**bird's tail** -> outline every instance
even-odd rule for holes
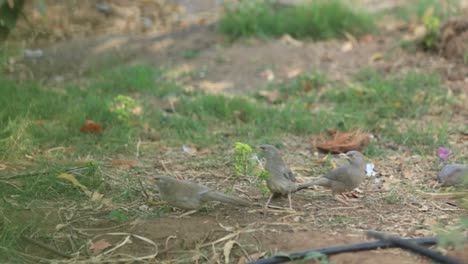
[[[296,190],[297,191],[304,189],[306,189],[312,186],[317,185],[321,186],[325,186],[325,187],[330,185],[330,180],[326,178],[322,178],[317,180],[309,182],[299,185],[298,186]]]
[[[224,194],[224,193],[213,191],[211,191],[204,194],[205,198],[205,199],[210,200],[218,201],[220,202],[229,204],[237,206],[249,206],[252,204],[248,201],[234,196]]]

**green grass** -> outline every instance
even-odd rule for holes
[[[227,8],[224,15],[219,22],[219,30],[233,39],[244,37],[256,36],[265,37],[276,37],[286,34],[298,38],[326,39],[340,37],[346,32],[355,35],[360,35],[374,30],[375,26],[374,19],[368,14],[355,10],[348,6],[342,1],[337,0],[325,1],[313,1],[302,4],[298,6],[279,8],[275,7],[270,1],[257,0],[253,1],[243,1],[236,7]]]
[[[436,147],[447,146],[450,130],[447,122],[424,122],[424,117],[435,108],[442,109],[450,103],[437,75],[412,72],[406,74],[385,76],[374,71],[365,71],[356,76],[354,81],[347,85],[331,82],[324,75],[312,72],[280,85],[273,85],[266,88],[280,91],[280,103],[272,104],[254,94],[242,96],[209,95],[198,92],[187,93],[179,86],[165,77],[164,71],[143,65],[132,65],[91,76],[87,85],[79,86],[71,84],[64,87],[50,88],[34,82],[19,83],[0,77],[0,103],[2,107],[0,114],[0,159],[11,164],[28,159],[31,165],[17,175],[1,172],[0,193],[10,201],[0,200],[0,209],[3,216],[8,218],[17,209],[10,206],[10,202],[31,206],[47,201],[62,203],[84,201],[99,207],[99,202],[91,202],[83,190],[66,180],[56,178],[60,173],[68,172],[91,191],[97,191],[116,203],[134,201],[141,196],[134,169],[114,175],[119,181],[127,183],[117,188],[105,180],[103,161],[109,158],[133,156],[138,140],[149,141],[145,136],[149,127],[159,135],[159,144],[166,146],[180,146],[184,144],[195,144],[201,146],[231,145],[238,141],[253,145],[264,143],[278,144],[291,135],[306,137],[331,129],[345,130],[359,128],[373,132],[379,138],[378,142],[372,142],[365,153],[370,156],[385,153],[381,142],[391,142],[405,145],[411,150],[423,153],[432,153]],[[14,226],[15,220],[9,220],[12,225],[3,225],[0,234],[5,250],[17,247],[19,234],[25,231]],[[80,133],[80,127],[89,119],[102,124],[105,128],[101,133],[95,134]],[[123,223],[140,212],[128,211],[114,208],[114,213],[109,212],[109,218]],[[165,113],[159,103],[169,96],[178,98],[174,113]],[[204,163],[197,160],[197,167],[216,168],[224,157],[213,157],[210,162]],[[331,219],[328,224],[346,224],[349,219]],[[163,215],[165,211],[153,212],[154,217]],[[313,110],[309,109],[310,104],[321,106]],[[84,158],[89,162],[75,162]]]
[[[367,222],[367,219],[360,218],[356,217],[338,216],[333,216],[329,218],[325,218],[317,219],[320,224],[329,225],[343,225],[362,222]]]
[[[403,199],[399,193],[399,191],[395,189],[391,189],[384,197],[384,199],[387,203],[392,204],[400,203],[399,202]]]
[[[433,8],[433,15],[443,21],[447,19],[460,13],[460,0],[416,0],[414,1],[408,1],[408,3],[391,11],[393,13],[398,17],[404,20],[408,21],[416,19],[419,20],[423,17],[425,13],[429,8]]]
[[[92,157],[108,153],[114,154],[134,152],[137,139],[144,136],[144,127],[151,127],[157,131],[161,139],[168,144],[196,143],[204,146],[239,140],[247,143],[278,142],[284,134],[311,135],[333,127],[342,130],[361,128],[379,133],[384,137],[397,143],[411,146],[422,145],[446,144],[448,135],[447,124],[435,123],[425,127],[394,127],[396,119],[417,119],[425,115],[434,106],[447,104],[438,76],[434,74],[409,73],[403,76],[381,76],[378,72],[366,71],[358,75],[352,84],[345,86],[329,83],[324,75],[316,73],[307,74],[282,85],[271,86],[266,89],[279,90],[281,103],[273,105],[258,97],[228,97],[220,95],[207,95],[200,93],[184,94],[181,88],[172,82],[165,81],[162,71],[141,65],[118,69],[96,76],[86,88],[72,86],[61,89],[48,89],[34,83],[19,84],[1,78],[0,104],[4,106],[0,116],[0,158],[13,160],[23,155],[40,156],[44,151],[50,155],[73,157],[86,155]],[[176,96],[179,100],[174,114],[165,114],[158,106],[158,100],[163,100],[167,96]],[[85,134],[79,131],[88,119],[104,125],[104,132],[96,134]],[[327,104],[327,109],[311,111],[307,106],[313,104]],[[319,93],[325,85],[333,86],[324,93]],[[46,150],[57,148],[62,150],[50,152]],[[439,140],[430,144],[434,137]],[[141,110],[134,114],[136,107]],[[401,134],[406,129],[407,133]]]

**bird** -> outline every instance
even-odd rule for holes
[[[441,170],[437,177],[438,181],[442,184],[440,185],[445,187],[448,186],[454,186],[462,184],[464,180],[468,179],[468,166],[460,164],[446,164]]]
[[[165,201],[170,205],[178,208],[191,210],[198,209],[207,202],[216,201],[237,206],[251,206],[250,202],[240,198],[211,190],[206,186],[189,181],[176,179],[168,176],[156,176],[155,180],[160,192],[161,199]]]
[[[366,163],[363,154],[358,151],[349,151],[345,154],[340,154],[345,156],[349,160],[349,164],[343,165],[339,167],[334,169],[328,173],[318,180],[303,184],[298,186],[298,190],[303,189],[316,185],[325,187],[331,189],[333,197],[337,194],[342,194],[346,198],[343,194],[349,192],[353,190],[357,187],[365,180],[366,176]]]
[[[287,195],[289,203],[289,209],[292,210],[292,206],[291,193],[296,192],[298,188],[295,177],[293,173],[283,160],[280,152],[277,148],[272,145],[265,144],[257,147],[264,153],[266,159],[265,168],[270,174],[266,180],[266,184],[268,188],[271,193],[264,207],[267,208],[271,200],[274,195]]]

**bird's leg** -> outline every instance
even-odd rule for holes
[[[335,199],[340,202],[348,206],[350,205],[344,200],[342,199],[338,196],[334,196]],[[343,194],[340,194],[344,197],[345,197],[346,201],[347,199]]]
[[[197,210],[192,210],[188,211],[176,217],[177,218],[182,218],[193,214],[197,212]]]
[[[345,193],[341,193],[341,195],[347,202],[348,198]]]
[[[289,208],[291,210],[293,210],[292,205],[291,193],[288,193]]]
[[[273,196],[273,192],[269,197],[264,207],[266,209],[268,209],[268,206]]]

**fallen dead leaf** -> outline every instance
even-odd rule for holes
[[[283,43],[297,47],[299,47],[303,46],[303,42],[300,41],[295,39],[289,35],[287,34],[285,34],[281,39],[281,40]]]
[[[357,45],[358,42],[356,38],[351,34],[347,32],[344,33],[344,34],[347,40],[353,44],[353,45]]]
[[[376,53],[375,53],[371,56],[370,61],[371,62],[375,62],[383,59],[383,54],[379,52],[378,52]]]
[[[113,245],[108,242],[104,238],[93,243],[92,244],[90,248],[93,252],[96,256],[97,255],[103,251]]]
[[[290,78],[294,78],[298,76],[302,73],[302,70],[298,68],[294,68],[296,69],[292,69],[287,72],[287,78],[292,79]]]
[[[245,264],[251,261],[258,260],[266,255],[267,252],[266,251],[264,252],[260,252],[252,254],[247,257],[250,259],[247,259],[244,255],[240,257],[240,258],[237,264]]]
[[[137,162],[133,160],[123,160],[115,159],[111,161],[111,165],[114,166],[119,166],[126,167],[130,168],[136,166]]]
[[[264,98],[270,103],[275,103],[279,101],[278,99],[280,98],[280,92],[277,90],[262,90],[258,92],[258,95]]]
[[[81,125],[80,131],[83,133],[97,133],[102,132],[104,128],[103,127],[102,125],[91,120],[87,120],[86,124],[82,126]]]
[[[341,51],[344,52],[348,52],[352,50],[353,48],[353,43],[350,41],[346,41],[348,42],[345,42],[341,48]]]
[[[272,70],[268,69],[263,71],[259,74],[268,81],[270,82],[274,80],[275,78],[275,76]]]
[[[355,131],[346,132],[334,131],[330,131],[327,135],[321,134],[311,139],[312,146],[318,150],[322,152],[329,153],[344,153],[351,150],[356,150],[361,151],[370,143],[372,136],[371,134],[357,130]]]
[[[90,194],[91,201],[96,202],[94,201],[98,201],[102,199],[104,195],[98,192],[92,192],[91,196]]]
[[[69,181],[74,185],[80,187],[83,191],[87,190],[87,187],[81,184],[73,175],[67,173],[63,173],[59,175],[58,174],[57,178],[62,179],[68,180]]]
[[[360,38],[360,42],[365,43],[370,43],[374,41],[374,37],[372,35],[368,34],[365,35]]]

